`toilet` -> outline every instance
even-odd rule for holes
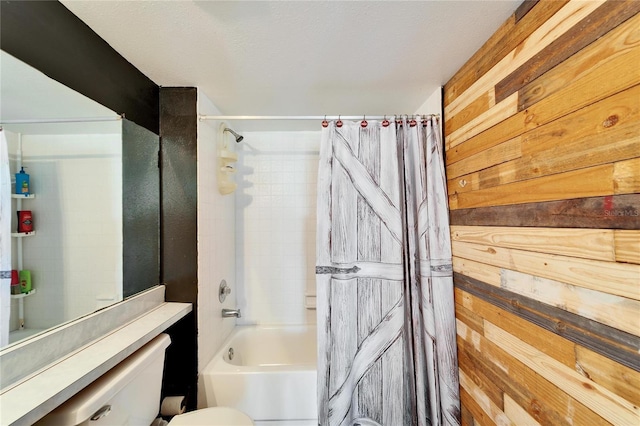
[[[171,342],[168,334],[161,334],[131,355],[36,423],[37,426],[53,425],[118,426],[128,425],[133,426],[161,426],[168,424],[161,419],[157,419],[160,405],[161,388],[165,351]],[[167,426],[253,426],[254,422],[245,414],[229,407],[210,407],[174,416]]]

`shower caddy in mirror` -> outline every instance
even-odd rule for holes
[[[18,132],[18,148],[16,168],[20,170],[15,176],[15,193],[11,192],[11,198],[16,200],[15,209],[18,219],[17,232],[12,232],[11,236],[17,239],[17,243],[16,252],[17,256],[16,269],[12,271],[11,294],[11,299],[17,299],[18,307],[18,329],[13,331],[23,334],[25,333],[24,297],[25,298],[36,293],[36,289],[32,287],[32,279],[30,271],[24,270],[23,263],[23,247],[22,238],[34,236],[36,231],[31,228],[32,224],[31,216],[27,218],[29,227],[26,231],[20,229],[22,219],[20,213],[22,213],[22,204],[23,200],[35,199],[35,195],[32,191],[30,183],[29,175],[25,173],[22,163],[22,135]],[[21,291],[14,291],[14,288],[19,288]],[[14,271],[17,276],[19,270],[19,276],[14,277]],[[14,336],[14,340],[18,337]]]
[[[27,291],[18,293],[11,292],[11,299],[18,299],[18,330],[14,330],[20,332],[25,331],[24,297],[25,298],[36,293],[36,289],[31,286],[31,277],[29,272],[29,287]],[[35,235],[35,231],[28,232],[20,232],[12,233],[11,237],[18,238],[17,243],[17,271],[23,271],[23,251],[22,238]],[[21,195],[23,194],[11,194],[11,196],[17,200],[16,207],[16,211],[20,211],[22,208],[22,200],[35,198],[35,194]],[[22,281],[18,286],[22,287]],[[18,337],[14,337],[14,339],[18,339]],[[12,281],[12,288],[14,284]]]
[[[229,139],[233,137],[227,132],[228,126],[225,122],[221,122],[219,126],[216,143],[217,147],[218,167],[217,171],[218,187],[220,193],[224,195],[233,193],[236,190],[237,186],[233,179],[236,169],[234,164],[238,158],[237,154],[229,149]]]

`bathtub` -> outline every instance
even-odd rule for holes
[[[237,326],[219,351],[202,371],[207,406],[227,406],[241,410],[251,417],[257,424],[280,425],[317,425],[316,379],[317,375],[316,330],[315,326],[280,326],[276,327],[256,326]]]

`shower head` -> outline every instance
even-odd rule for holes
[[[242,135],[240,135],[233,130],[229,128],[225,128],[224,131],[225,132],[229,132],[234,136],[237,143],[241,142],[244,138]]]

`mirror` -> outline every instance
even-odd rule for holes
[[[11,270],[30,271],[32,291],[10,295],[10,315],[3,314],[0,328],[9,329],[9,345],[110,305],[158,283],[159,271],[159,173],[157,165],[158,136],[130,121],[118,119],[116,113],[57,82],[5,52],[0,52],[0,119],[7,142],[10,174],[13,178],[23,165],[29,177],[29,197],[15,196],[11,199]],[[18,232],[18,211],[31,212],[33,233]],[[110,121],[96,121],[109,116]],[[24,120],[34,121],[29,123],[16,123]]]

